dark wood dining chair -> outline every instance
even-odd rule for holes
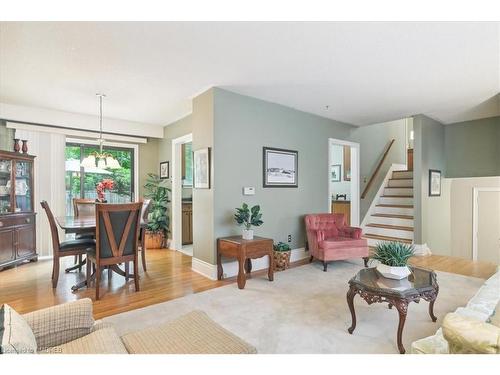
[[[126,267],[125,277],[134,277],[135,286],[135,290],[139,292],[138,261],[138,240],[141,218],[142,202],[137,203],[117,204],[96,204],[96,245],[95,250],[91,250],[87,252],[87,286],[89,286],[91,281],[91,263],[95,265],[95,274],[96,300],[99,300],[99,287],[102,271],[105,267],[109,269],[108,273],[113,269],[117,270],[120,274],[124,272],[117,269],[119,264],[133,262],[134,275],[128,275],[128,267]]]
[[[60,242],[59,235],[56,222],[52,212],[47,202],[42,200],[41,205],[46,212],[50,227],[53,247],[53,259],[52,282],[53,288],[56,288],[58,283],[60,263],[60,258],[68,256],[77,256],[86,253],[88,249],[95,249],[95,239],[77,239]]]
[[[151,199],[145,199],[142,203],[142,208],[141,215],[142,223],[139,233],[139,247],[141,254],[142,266],[145,273],[147,271],[146,262],[146,232],[147,228],[145,226],[148,222],[148,216],[150,208],[151,203]]]

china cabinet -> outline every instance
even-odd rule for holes
[[[36,233],[33,188],[33,172],[34,156],[16,152],[0,151],[0,269],[30,260],[37,261],[36,244]]]

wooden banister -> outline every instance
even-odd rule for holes
[[[361,195],[361,199],[364,199],[375,179],[375,178],[379,171],[389,152],[392,146],[396,139],[392,139],[390,142],[377,166],[370,178]]]

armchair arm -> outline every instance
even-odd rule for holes
[[[442,328],[444,338],[448,341],[450,353],[461,354],[476,353],[495,354],[500,352],[500,328],[492,324],[487,323],[471,317],[467,317],[456,313],[449,313],[444,317]]]
[[[63,344],[74,340],[90,333],[94,325],[94,321],[92,311],[92,301],[88,298],[79,300],[47,308],[23,315],[23,317],[31,327],[35,336],[37,343],[38,351]]]
[[[355,239],[361,239],[362,229],[358,227],[343,226],[340,230],[344,235],[344,236],[349,237]]]

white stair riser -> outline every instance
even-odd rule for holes
[[[402,180],[394,179],[390,179],[388,182],[388,187],[412,187],[413,185],[413,180],[411,179],[400,179]]]
[[[409,208],[389,207],[381,207],[377,206],[376,208],[375,206],[375,213],[385,214],[404,215],[408,215],[413,216],[413,208]]]
[[[384,195],[413,195],[413,188],[402,188],[386,187],[384,190]]]
[[[379,204],[398,205],[413,205],[413,198],[387,197],[380,197],[379,200]]]
[[[376,245],[382,242],[390,242],[388,241],[383,241],[376,239],[367,238],[368,246],[373,247],[378,246]]]
[[[405,178],[409,179],[413,178],[413,172],[411,171],[394,171],[392,177],[393,178]]]
[[[413,219],[409,219],[395,218],[387,217],[371,216],[370,220],[369,218],[369,223],[378,224],[392,225],[399,226],[413,227],[414,222]]]
[[[393,237],[407,239],[413,239],[413,233],[412,231],[408,231],[395,229],[384,228],[372,227],[367,227],[363,229],[365,234],[372,234],[390,237]]]

